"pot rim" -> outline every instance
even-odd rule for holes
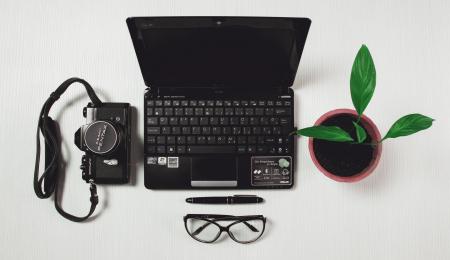
[[[370,163],[364,170],[359,173],[352,176],[344,177],[335,175],[324,168],[318,161],[315,155],[313,145],[313,138],[309,138],[309,150],[311,158],[316,167],[326,176],[329,178],[339,182],[356,182],[361,180],[367,177],[374,171],[378,164],[381,156],[382,149],[382,145],[380,142],[376,147],[372,159]],[[373,121],[369,118],[363,114],[360,121],[364,126],[367,131],[367,134],[371,136],[372,140],[376,140],[377,142],[381,140],[381,135],[377,127]],[[315,126],[319,125],[329,118],[341,114],[351,114],[357,116],[359,115],[355,110],[342,108],[343,109],[338,109],[332,110],[324,114],[315,122]]]

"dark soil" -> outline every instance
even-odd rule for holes
[[[359,173],[369,166],[375,149],[372,145],[367,145],[372,142],[372,137],[368,134],[364,144],[353,144],[346,142],[334,142],[316,139],[313,140],[313,149],[316,157],[321,166],[334,175],[344,177],[349,177]],[[352,122],[357,120],[356,116],[349,114],[341,114],[330,118],[324,121],[321,125],[330,126],[337,126],[348,132],[354,140],[357,140],[355,129]]]

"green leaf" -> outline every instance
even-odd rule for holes
[[[367,136],[366,132],[363,127],[361,127],[358,123],[354,122],[353,123],[354,127],[355,127],[357,139],[357,142],[360,143],[364,142],[364,141],[367,137]]]
[[[356,111],[361,116],[368,105],[373,95],[375,89],[376,81],[376,72],[374,63],[371,55],[369,50],[366,45],[362,45],[355,58],[352,68],[350,80],[350,85],[352,101]]]
[[[434,120],[432,118],[419,114],[411,114],[404,116],[396,121],[391,127],[386,135],[382,140],[389,138],[395,138],[410,135],[422,130],[429,128]]]
[[[312,126],[314,127],[309,127],[301,129],[296,132],[298,136],[299,135],[330,141],[342,142],[353,141],[353,139],[347,132],[340,128],[335,126]]]

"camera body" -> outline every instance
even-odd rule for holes
[[[86,119],[86,125],[81,126],[75,133],[75,143],[79,149],[85,152],[81,161],[82,178],[87,182],[93,182],[99,184],[121,184],[129,182],[130,168],[131,134],[131,108],[129,103],[104,103],[100,106],[95,106],[90,102],[83,110],[83,115]]]

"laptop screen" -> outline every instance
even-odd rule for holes
[[[304,23],[308,22],[305,32],[303,27],[295,26],[294,21],[300,23],[299,19],[281,18],[197,18],[172,18],[163,18],[128,20],[129,26],[144,79],[147,85],[175,87],[189,86],[202,87],[246,87],[250,88],[290,86],[294,80],[309,25],[309,20],[300,20]],[[180,23],[180,19],[185,19],[189,23]]]

